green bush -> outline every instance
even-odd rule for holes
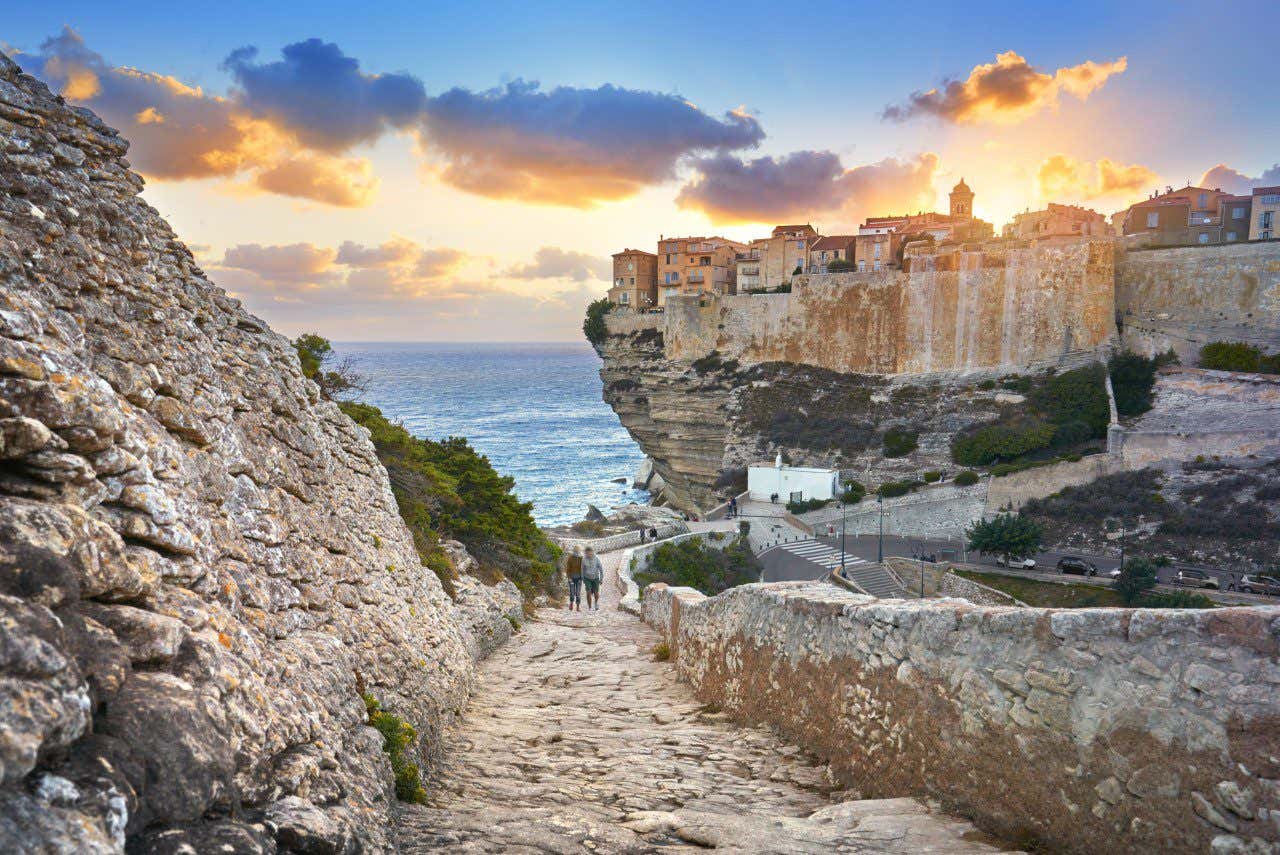
[[[978,474],[970,470],[964,470],[957,474],[953,482],[958,486],[971,486],[977,484],[980,480]]]
[[[572,524],[571,529],[574,533],[582,536],[586,538],[597,538],[603,536],[606,530],[605,526],[600,520],[583,520]]]
[[[744,539],[738,539],[721,549],[709,546],[696,537],[681,541],[661,544],[654,552],[648,569],[635,574],[635,581],[642,587],[659,581],[674,586],[690,586],[708,595],[714,595],[735,586],[759,581],[762,566]]]
[[[1153,608],[1170,608],[1199,609],[1214,608],[1218,605],[1207,596],[1189,591],[1170,591],[1168,592],[1155,592],[1149,593],[1139,599],[1136,604],[1140,607]]]
[[[653,657],[655,661],[668,661],[671,655],[670,646],[665,642],[658,642],[652,649]]]
[[[848,272],[856,269],[854,262],[844,259],[838,258],[829,262],[826,266],[829,273]]]
[[[422,562],[438,574],[446,588],[452,593],[453,570],[439,543],[444,536],[461,541],[484,570],[496,580],[506,576],[528,597],[546,590],[560,553],[532,519],[532,505],[516,498],[513,479],[498,474],[485,456],[473,450],[464,438],[451,437],[438,441],[412,436],[403,426],[391,423],[375,406],[343,401],[339,407],[357,423],[369,429],[378,457],[388,472],[400,513],[409,529]]]
[[[883,439],[884,456],[890,458],[898,458],[903,457],[918,448],[918,432],[910,431],[898,428],[891,428],[885,432]]]
[[[1216,341],[1205,345],[1200,352],[1200,366],[1208,369],[1260,373],[1280,373],[1280,354],[1269,356],[1257,347],[1245,343]]]
[[[976,523],[967,530],[968,550],[1004,557],[1007,561],[1024,559],[1033,555],[1040,550],[1042,539],[1042,529],[1037,523],[1026,517],[1013,514],[1001,514],[989,521],[983,520]]]
[[[862,501],[866,494],[866,489],[864,485],[855,481],[846,483],[840,499],[841,503],[847,505],[856,504]]]
[[[737,369],[739,364],[736,360],[724,360],[716,349],[708,354],[693,361],[692,366],[696,373],[703,375],[714,372],[722,372],[731,373]]]
[[[923,472],[922,478],[925,482],[930,484],[935,483],[941,480],[942,474],[940,471],[934,470]]]
[[[1110,419],[1110,408],[1105,387],[1106,367],[1097,363],[1049,377],[1030,392],[1028,397],[1032,407],[1049,421],[1057,425],[1079,421],[1085,424],[1093,437],[1105,437]]]
[[[788,511],[793,514],[799,514],[825,507],[829,502],[829,500],[815,499],[807,500],[792,500],[787,502],[786,507]]]
[[[411,760],[411,748],[417,737],[416,730],[408,723],[391,713],[383,710],[379,701],[369,694],[364,692],[363,697],[366,707],[369,725],[373,727],[382,735],[384,742],[383,749],[388,756],[393,770],[396,795],[399,800],[424,805],[428,796],[422,785],[418,766]]]
[[[1126,417],[1135,416],[1150,410],[1153,397],[1153,390],[1158,360],[1146,358],[1127,350],[1113,356],[1109,361],[1108,366],[1118,415]]]
[[[984,391],[996,389],[996,381],[992,379],[987,379],[977,383],[977,388]]]
[[[1040,421],[1023,421],[984,425],[957,436],[952,443],[952,457],[957,463],[967,466],[984,466],[1000,460],[1011,460],[1025,454],[1049,447],[1056,432],[1056,426]]]
[[[586,315],[583,325],[583,332],[588,341],[594,345],[598,345],[606,339],[608,334],[607,327],[604,316],[613,309],[613,304],[606,298],[600,298],[589,304],[586,311]]]
[[[925,486],[925,482],[917,480],[905,480],[901,481],[892,481],[881,484],[877,489],[877,494],[884,498],[893,498],[903,496],[920,488]]]

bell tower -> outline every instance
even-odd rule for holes
[[[962,178],[949,194],[950,202],[950,217],[968,220],[973,219],[973,204],[974,194]]]

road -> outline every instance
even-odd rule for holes
[[[973,554],[965,555],[959,541],[917,539],[886,536],[883,541],[883,555],[911,558],[921,554],[936,554],[940,560],[964,560],[968,563],[982,565],[994,572],[1053,582],[1068,581],[1109,585],[1108,572],[1119,567],[1120,562],[1116,557],[1097,556],[1079,552],[1047,551],[1036,554],[1037,570],[1023,570],[998,566],[992,557]],[[813,580],[825,575],[823,569],[785,550],[777,549],[764,554],[765,581]],[[1219,593],[1208,589],[1202,592],[1222,602],[1246,604],[1277,604],[1277,598],[1231,592],[1227,589],[1240,575],[1201,567],[1219,578],[1223,589]],[[1058,560],[1067,555],[1083,558],[1095,564],[1099,569],[1100,577],[1087,579],[1077,576],[1066,576],[1055,571]],[[845,537],[845,550],[849,555],[873,562],[878,558],[878,539],[875,535],[850,536]],[[1193,566],[1179,564],[1158,569],[1158,578],[1164,590],[1190,590],[1170,583],[1179,566]],[[822,534],[817,539],[836,548],[840,547],[840,536],[830,537]]]

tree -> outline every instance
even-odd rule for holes
[[[1127,605],[1132,606],[1138,603],[1146,593],[1155,587],[1157,583],[1156,565],[1152,562],[1142,558],[1133,558],[1126,562],[1121,569],[1119,577],[1115,580],[1114,587]]]
[[[583,324],[583,332],[588,341],[594,345],[599,345],[607,337],[608,332],[604,316],[614,308],[609,298],[605,297],[596,300],[589,304],[586,311],[586,317]]]
[[[348,392],[355,393],[363,392],[366,384],[364,379],[354,368],[350,359],[343,359],[331,369],[325,368],[335,356],[331,343],[317,333],[304,333],[293,341],[304,376],[317,383],[325,397],[335,399]]]
[[[855,270],[855,264],[849,260],[841,258],[837,258],[827,263],[827,272],[831,273],[846,272]]]
[[[989,521],[985,520],[978,521],[966,531],[969,550],[1000,556],[1007,562],[1025,559],[1037,553],[1040,549],[1042,541],[1042,528],[1031,519],[1015,514],[1001,514]]]
[[[911,234],[904,237],[895,254],[895,258],[899,267],[901,267],[904,259],[905,249],[908,243],[913,243],[918,241],[922,241],[932,245],[936,243],[934,235],[930,233],[920,233],[918,234]]]

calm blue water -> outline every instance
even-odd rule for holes
[[[370,383],[363,397],[416,435],[437,439],[452,435],[464,436],[503,474],[513,476],[520,499],[533,502],[535,517],[541,525],[580,521],[590,502],[605,511],[622,501],[646,501],[646,493],[629,489],[630,478],[644,457],[601,397],[600,360],[586,342],[579,344],[423,344],[351,343],[334,345],[340,357],[349,357]],[[628,477],[628,487],[610,482],[614,477]]]

